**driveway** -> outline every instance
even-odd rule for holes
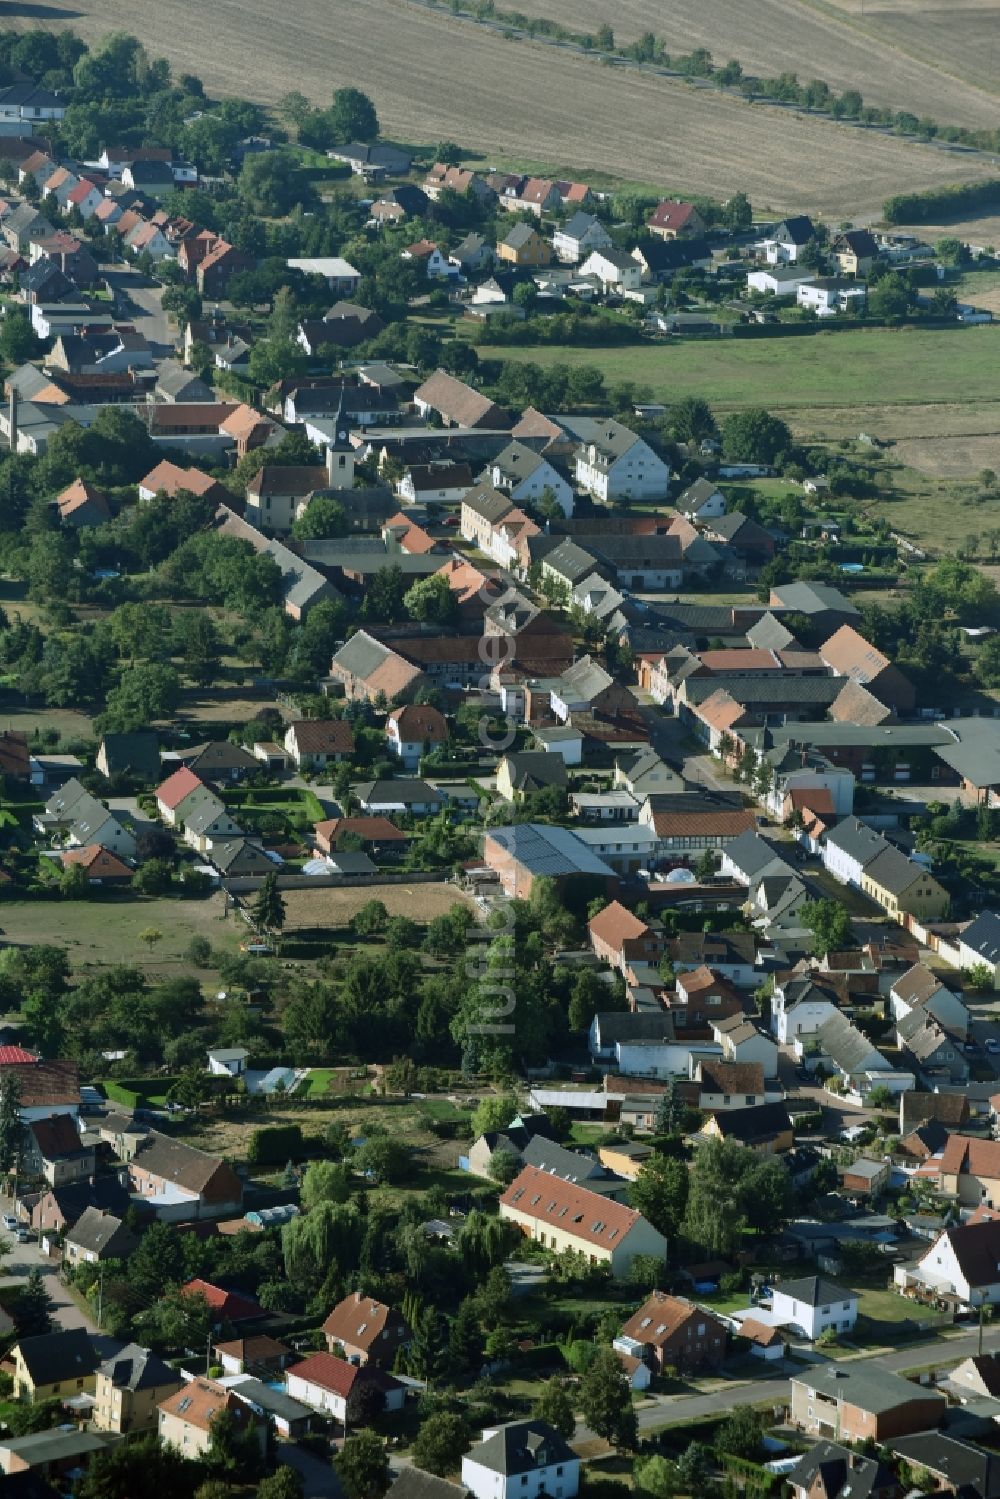
[[[137,331],[146,337],[156,362],[174,355],[178,334],[162,309],[163,289],[149,278],[133,268],[116,265],[105,265],[100,268],[115,297],[115,315],[134,324]]]
[[[53,1319],[58,1329],[69,1330],[83,1327],[91,1333],[97,1332],[96,1325],[70,1296],[59,1275],[58,1264],[44,1256],[36,1242],[12,1243],[10,1251],[0,1267],[0,1285],[23,1285],[32,1269],[39,1268],[53,1303]],[[6,1196],[0,1196],[0,1213],[6,1214],[13,1213],[13,1200]],[[10,1243],[10,1235],[3,1235],[6,1240]]]
[[[297,1471],[303,1482],[305,1499],[340,1499],[342,1491],[338,1478],[330,1464],[293,1443],[279,1443],[277,1455],[279,1462]]]

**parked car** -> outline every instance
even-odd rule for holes
[[[1000,1052],[1000,1040],[991,1037],[985,1041],[985,1049],[989,1052],[994,1054]]]
[[[18,1225],[17,1219],[12,1214],[4,1214],[2,1219],[3,1227],[6,1231],[13,1233],[17,1231]]]

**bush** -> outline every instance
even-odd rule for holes
[[[247,1154],[248,1163],[252,1165],[282,1165],[290,1159],[300,1159],[304,1153],[304,1144],[300,1125],[295,1124],[258,1128],[251,1134]]]
[[[890,198],[883,204],[883,217],[889,224],[910,223],[935,223],[950,217],[960,218],[970,214],[976,214],[1000,205],[1000,181],[992,180],[978,183],[956,184],[926,191],[900,194]]]

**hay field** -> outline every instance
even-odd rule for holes
[[[998,81],[983,55],[978,87],[965,66],[977,45],[988,53],[992,26],[1000,65],[1000,0],[981,0],[966,7],[929,8],[909,0],[865,0],[863,21],[860,0],[841,0],[841,5],[803,0],[703,0],[677,0],[668,7],[655,0],[524,0],[516,7],[529,15],[545,16],[579,31],[594,30],[604,22],[612,24],[619,45],[650,31],[665,42],[669,53],[686,53],[700,46],[708,49],[717,63],[736,57],[747,71],[766,77],[792,70],[804,81],[819,77],[836,89],[857,88],[869,103],[903,109],[946,123],[987,127],[996,123]]]
[[[743,188],[761,211],[801,211],[838,218],[876,212],[890,193],[989,175],[988,163],[765,105],[752,105],[677,81],[620,69],[539,43],[505,41],[500,34],[400,0],[302,0],[292,9],[266,0],[250,9],[240,0],[217,0],[207,8],[196,0],[162,0],[130,20],[151,53],[168,57],[178,70],[194,70],[212,90],[272,102],[297,89],[321,103],[337,86],[354,85],[371,92],[388,136],[412,142],[454,139],[490,158],[525,158],[584,173],[602,173],[671,190],[724,197]],[[118,0],[54,0],[45,6],[45,25],[56,26],[60,17],[91,41],[126,25]],[[23,15],[23,26],[36,25],[36,13]]]
[[[382,901],[391,916],[401,915],[424,923],[441,914],[446,914],[455,904],[466,904],[475,909],[468,897],[456,885],[443,881],[435,882],[338,888],[332,887],[283,891],[287,914],[285,935],[306,934],[311,929],[331,929],[345,927],[365,904],[374,899]]]

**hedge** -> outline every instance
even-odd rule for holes
[[[252,1165],[284,1164],[290,1159],[301,1158],[304,1148],[301,1126],[295,1124],[260,1128],[254,1131],[250,1138],[247,1154],[248,1163]]]
[[[958,217],[1000,207],[1000,178],[985,182],[955,184],[925,191],[900,194],[886,200],[883,206],[883,217],[889,224],[912,223],[933,223],[949,217]]]
[[[114,1080],[104,1080],[101,1084],[108,1098],[129,1108],[145,1107],[153,1096],[164,1096],[169,1089],[180,1080],[177,1076],[138,1078]]]

